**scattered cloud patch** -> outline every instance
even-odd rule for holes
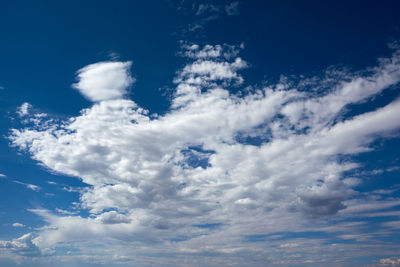
[[[214,13],[218,13],[220,12],[220,8],[217,6],[213,4],[205,3],[207,4],[199,4],[197,8],[196,15],[196,16],[200,16],[206,14]]]
[[[239,54],[240,50],[244,48],[244,44],[243,43],[238,46],[228,45],[227,44],[221,45],[205,45],[200,50],[200,46],[196,44],[192,44],[190,45],[182,42],[181,46],[183,51],[180,52],[180,55],[190,58],[195,59],[214,59],[223,58],[229,60],[235,57]]]
[[[239,1],[235,1],[237,2],[233,2],[225,6],[225,10],[228,16],[232,16],[239,15]]]
[[[34,257],[36,257],[41,255],[40,249],[33,243],[33,238],[32,234],[28,233],[20,237],[21,238],[14,239],[11,241],[0,241],[0,251],[6,251],[15,254],[23,256]]]
[[[400,258],[383,258],[385,259],[380,259],[379,262],[381,265],[388,266],[400,266]]]
[[[18,108],[17,113],[20,117],[23,117],[28,115],[29,113],[29,111],[32,107],[32,105],[26,102],[24,103]]]
[[[183,2],[177,5],[178,10],[188,12],[192,14],[195,18],[194,22],[184,26],[183,34],[185,35],[188,33],[194,33],[205,29],[207,24],[217,20],[224,16],[232,16],[239,15],[239,1],[232,2],[227,4],[220,4],[216,2],[209,2],[195,3],[191,4],[183,1]]]

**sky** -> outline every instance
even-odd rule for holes
[[[69,1],[0,1],[0,267],[103,266],[400,266],[400,25],[398,1],[212,1],[164,0],[134,1],[73,0]]]

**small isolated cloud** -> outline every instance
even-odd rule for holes
[[[7,176],[3,174],[0,173],[0,178],[7,178]]]
[[[32,184],[25,184],[26,187],[34,191],[39,191],[40,189],[40,187]]]
[[[22,104],[17,110],[17,114],[21,117],[27,116],[29,113],[29,111],[32,107],[32,105],[26,102]]]
[[[118,52],[110,51],[108,54],[109,58],[113,61],[118,61],[120,58],[121,57],[120,54],[116,53]]]
[[[400,266],[400,258],[382,258],[384,259],[380,259],[379,262],[381,265],[388,266]]]
[[[135,80],[129,75],[132,62],[128,61],[129,62],[102,62],[89,65],[81,69],[77,72],[78,82],[73,85],[73,88],[77,89],[81,94],[91,101],[96,102],[114,99],[121,99],[127,93],[127,89]]]
[[[16,222],[11,225],[14,227],[23,227],[26,225]]]
[[[233,2],[225,6],[225,10],[228,16],[232,16],[240,14],[239,13],[239,2],[237,1],[235,2]]]
[[[219,6],[211,4],[199,4],[199,5],[196,12],[196,16],[200,16],[202,15],[215,13],[219,13],[220,9]]]
[[[12,182],[23,185],[29,189],[33,190],[34,191],[40,191],[41,188],[39,186],[27,183],[22,182],[15,180]]]

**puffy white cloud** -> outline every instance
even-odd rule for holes
[[[32,242],[33,236],[29,233],[11,241],[0,241],[0,251],[4,251],[5,250],[22,256],[26,256],[33,257],[41,255],[40,249]]]
[[[135,80],[129,75],[132,62],[128,62],[102,62],[89,65],[81,69],[77,73],[78,79],[79,81],[73,85],[81,94],[90,100],[95,102],[99,101],[115,99],[120,99],[127,93],[127,89]]]
[[[23,227],[26,225],[16,222],[11,225],[14,227]]]
[[[42,229],[35,241],[40,248],[50,248],[62,242],[84,242],[98,239],[125,242],[133,246],[140,244],[145,249],[160,249],[164,252],[177,253],[181,251],[203,255],[214,251],[222,255],[241,252],[254,253],[260,248],[250,243],[242,243],[246,236],[255,236],[268,233],[305,230],[310,228],[331,231],[320,218],[338,213],[337,217],[346,216],[346,210],[361,209],[362,202],[353,187],[362,181],[344,174],[361,166],[356,163],[340,159],[344,155],[353,155],[370,150],[372,140],[398,132],[400,122],[396,116],[400,110],[400,102],[396,101],[375,110],[344,119],[340,114],[348,104],[366,101],[383,90],[398,83],[400,79],[400,57],[396,52],[391,59],[384,60],[366,76],[348,75],[346,81],[339,81],[325,95],[313,95],[281,83],[238,95],[233,95],[225,88],[233,83],[239,85],[243,80],[238,71],[246,67],[247,63],[235,55],[235,59],[225,58],[221,48],[191,46],[189,56],[196,59],[178,72],[175,81],[177,86],[170,111],[162,116],[151,116],[150,112],[139,107],[133,100],[122,99],[127,85],[133,80],[127,74],[128,63],[119,62],[92,64],[78,72],[80,80],[77,85],[84,95],[96,102],[79,115],[61,123],[53,122],[13,130],[10,139],[15,146],[28,150],[34,159],[53,171],[80,178],[91,187],[80,190],[80,207],[89,210],[90,216],[86,218],[73,214],[56,215],[44,210],[32,211],[44,218],[49,226]],[[346,230],[354,230],[354,226],[345,225]],[[210,228],[210,221],[220,227]],[[300,249],[301,245],[287,248]]]
[[[184,68],[177,79],[175,79],[175,82],[178,83],[184,82],[188,84],[203,85],[211,81],[226,80],[235,80],[240,84],[243,80],[240,75],[237,74],[237,70],[243,69],[247,66],[246,62],[239,57],[234,60],[236,61],[230,63],[226,62],[219,62],[208,60],[200,60],[193,63],[184,67]]]

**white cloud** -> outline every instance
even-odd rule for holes
[[[13,182],[19,184],[23,185],[29,189],[33,190],[34,191],[40,191],[40,187],[39,186],[27,183],[25,183],[15,180],[13,180]]]
[[[32,105],[26,102],[24,103],[18,108],[17,113],[20,117],[23,117],[29,114],[29,109],[33,108],[32,107]]]
[[[198,59],[216,59],[222,57],[228,60],[235,57],[239,54],[240,48],[241,50],[244,46],[243,42],[239,47],[225,44],[223,45],[205,45],[200,49],[199,45],[195,44],[189,45],[183,42],[182,47],[183,51],[178,54],[189,58]]]
[[[73,85],[83,96],[94,102],[115,99],[121,99],[127,92],[127,88],[134,82],[134,78],[129,75],[132,62],[102,62],[89,65],[79,70],[77,74],[79,81]]]
[[[220,10],[218,6],[211,4],[199,4],[199,5],[196,12],[196,16],[198,16],[206,14],[215,13],[219,13]]]
[[[41,254],[39,249],[32,241],[33,237],[32,234],[26,234],[18,238],[11,241],[0,241],[0,251],[5,250],[9,251],[18,255],[25,256],[33,257],[38,256]]]
[[[379,260],[379,263],[384,266],[400,266],[400,258],[384,258]]]
[[[26,225],[16,222],[11,225],[14,227],[23,227]]]
[[[247,62],[236,56],[238,51],[235,47],[229,46],[213,46],[207,45],[199,51],[199,45],[183,45],[184,52],[180,53],[186,57],[198,59],[197,60],[186,65],[182,70],[177,73],[177,77],[174,79],[174,83],[178,84],[176,89],[175,96],[173,100],[173,108],[179,107],[187,104],[194,100],[201,100],[200,95],[202,90],[213,87],[217,88],[221,86],[225,87],[233,84],[237,86],[243,83],[244,80],[238,72],[240,70],[248,67]],[[225,94],[228,92],[224,90],[216,90],[209,93],[221,93]],[[220,58],[231,61],[231,62],[220,60]],[[232,62],[231,57],[235,59]]]
[[[230,63],[224,62],[218,62],[206,60],[202,61],[198,61],[192,64],[185,66],[180,75],[176,80],[176,83],[185,82],[189,84],[202,84],[209,81],[219,80],[223,80],[225,79],[229,80],[236,79],[241,83],[241,77],[237,74],[237,70],[247,67],[247,63],[240,58],[236,58],[234,62]]]
[[[165,115],[154,117],[131,100],[123,99],[127,82],[132,80],[126,73],[127,62],[102,63],[91,65],[78,72],[80,88],[84,95],[96,102],[79,115],[61,123],[52,122],[43,127],[34,126],[13,130],[10,139],[15,146],[29,151],[33,158],[52,171],[80,178],[91,187],[80,189],[80,207],[89,211],[90,216],[86,218],[67,212],[56,215],[46,210],[32,210],[46,221],[48,227],[41,229],[34,241],[41,248],[50,249],[65,242],[74,243],[101,240],[126,242],[126,250],[117,251],[120,257],[129,256],[129,246],[141,246],[144,251],[175,253],[184,250],[188,253],[203,255],[213,251],[222,255],[241,252],[252,255],[265,250],[250,242],[242,242],[248,236],[259,236],[268,233],[314,229],[354,231],[355,225],[342,225],[329,228],[322,218],[335,214],[340,218],[346,217],[346,211],[367,209],[371,202],[363,202],[354,187],[363,181],[346,176],[346,172],[359,168],[360,164],[340,158],[371,150],[371,141],[399,133],[400,123],[396,116],[400,110],[400,101],[396,100],[383,107],[348,118],[343,118],[341,111],[349,104],[365,101],[400,81],[400,57],[396,52],[391,59],[384,60],[366,76],[348,75],[346,81],[339,81],[324,95],[315,96],[281,83],[238,95],[232,95],[225,87],[244,82],[238,71],[248,66],[240,57],[224,57],[222,48],[187,46],[189,57],[196,59],[178,72],[175,81],[177,85],[171,108]],[[92,99],[96,88],[120,88],[116,92]],[[91,72],[99,67],[104,75],[108,66],[113,78],[100,79],[97,72]],[[292,250],[301,249],[302,245],[288,246],[294,242],[275,244]],[[211,222],[218,224],[217,228],[197,227]],[[400,200],[392,198],[386,202],[393,207]],[[313,241],[308,248],[320,246],[322,242]]]
[[[74,215],[78,213],[77,211],[70,211],[57,208],[56,209],[57,213],[59,213],[65,215]]]
[[[111,212],[106,212],[101,214],[100,216],[96,217],[96,220],[98,220],[102,222],[104,224],[114,224],[127,223],[131,222],[131,219],[127,216],[123,214],[120,214],[115,211],[109,211]]]

